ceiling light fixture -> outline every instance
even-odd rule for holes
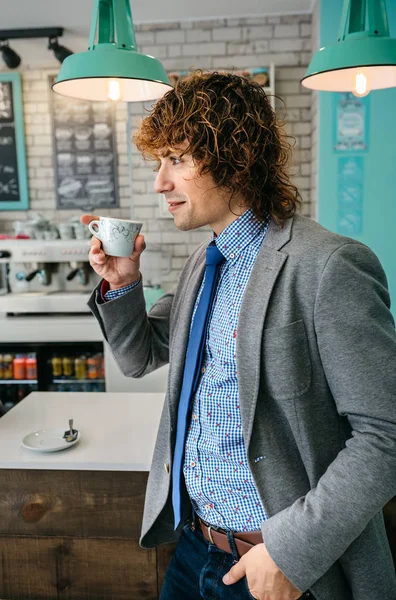
[[[12,48],[10,48],[8,40],[0,41],[0,50],[3,59],[8,68],[13,69],[17,69],[21,62],[21,58]]]
[[[74,53],[58,43],[58,38],[62,36],[64,29],[60,27],[46,27],[44,28],[28,28],[20,29],[0,30],[0,51],[2,54],[4,60],[9,68],[17,68],[21,62],[21,59],[17,53],[8,46],[9,40],[18,39],[49,38],[48,49],[52,50],[55,56],[60,63],[67,57]]]
[[[368,94],[371,90],[396,87],[396,39],[390,37],[385,0],[344,0],[338,42],[322,48],[315,53],[301,82],[303,86],[313,90],[340,92],[351,92],[360,97]]]
[[[73,54],[73,52],[67,48],[63,46],[58,43],[58,38],[56,37],[52,37],[54,38],[49,38],[48,47],[49,50],[52,50],[57,60],[61,63],[69,56]]]
[[[136,42],[129,0],[95,0],[94,4],[87,52],[77,53],[67,58],[63,63],[52,89],[61,95],[93,101],[145,101],[157,99],[172,87],[162,63],[155,58],[138,52]]]

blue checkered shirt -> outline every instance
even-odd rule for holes
[[[193,401],[191,421],[186,440],[184,466],[183,470],[187,488],[195,512],[204,520],[212,525],[236,531],[247,531],[260,530],[262,521],[268,518],[263,507],[249,468],[242,430],[236,362],[236,340],[238,332],[238,318],[245,289],[260,247],[268,228],[268,224],[257,220],[249,208],[244,214],[233,222],[214,239],[217,246],[227,259],[220,265],[219,279],[209,319],[200,380]],[[125,288],[107,292],[104,299],[109,300],[128,292],[138,284],[140,280]],[[197,297],[193,314],[194,318],[203,287],[203,281]]]
[[[206,522],[219,527],[236,531],[260,530],[262,521],[268,519],[249,468],[243,436],[240,410],[236,361],[236,340],[238,333],[238,318],[245,289],[256,258],[268,227],[268,223],[257,221],[250,209],[233,222],[214,239],[217,247],[224,255],[226,260],[221,264],[218,283],[209,319],[200,380],[193,401],[191,422],[187,436],[185,450],[184,474],[187,487],[195,512]],[[193,313],[194,317],[203,287],[202,281]]]
[[[139,276],[139,279],[131,284],[122,288],[107,291],[102,298],[102,300],[107,301],[109,301],[125,294],[132,290],[135,287],[139,284],[141,280],[141,276]]]

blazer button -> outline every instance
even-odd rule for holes
[[[169,465],[168,463],[164,463],[164,468],[166,473],[169,473]]]

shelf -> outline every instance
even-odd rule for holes
[[[18,380],[14,379],[0,379],[0,385],[3,384],[37,384],[38,382],[37,380],[29,379]]]
[[[72,383],[82,384],[87,383],[104,383],[106,379],[95,378],[97,379],[53,379],[52,382],[53,384]]]

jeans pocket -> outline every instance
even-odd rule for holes
[[[244,583],[246,588],[247,594],[247,598],[250,600],[257,600],[251,593],[249,588],[248,583],[246,576],[242,579],[244,579]]]

